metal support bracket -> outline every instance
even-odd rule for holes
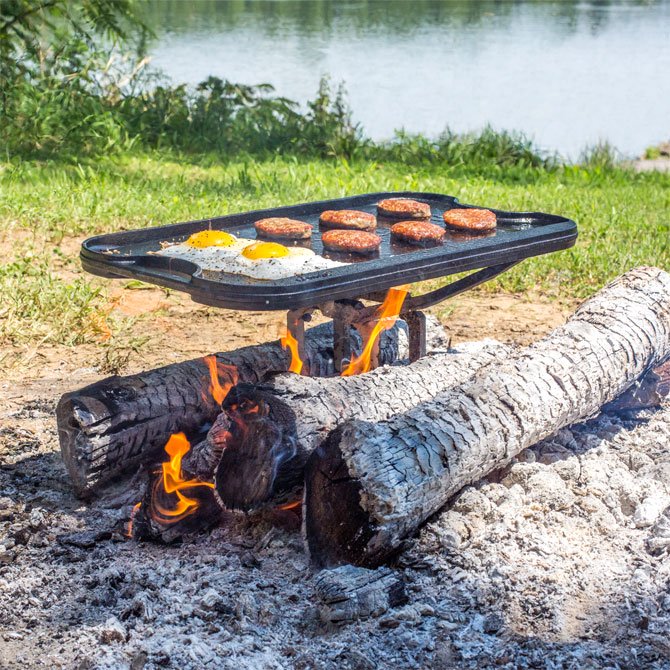
[[[414,362],[425,356],[427,347],[426,342],[426,315],[421,311],[416,310],[403,314],[408,327],[409,347],[409,358],[410,362]]]
[[[303,309],[291,310],[287,313],[287,330],[289,334],[295,341],[299,358],[303,363],[302,374],[309,375],[308,362],[305,355],[305,322],[310,321],[314,308],[301,308]]]
[[[310,320],[313,312],[317,310],[333,320],[333,346],[335,370],[340,374],[351,359],[351,328],[356,328],[365,343],[375,323],[379,304],[365,306],[359,299],[342,299],[344,300],[329,301],[312,307],[288,311],[287,330],[296,339],[299,356],[305,364],[302,374],[310,374],[304,352],[304,322]],[[438,289],[419,296],[408,296],[405,300],[399,316],[407,322],[409,339],[409,355],[411,363],[426,355],[426,317],[423,310],[475,287],[495,277],[516,265],[520,261],[515,261],[492,266],[476,271]],[[387,292],[376,292],[365,295],[364,299],[382,303]],[[372,368],[378,367],[379,361],[379,342],[374,345],[371,358]]]

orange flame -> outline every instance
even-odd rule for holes
[[[126,537],[131,538],[133,537],[133,529],[134,521],[135,517],[139,510],[141,506],[141,502],[137,502],[134,506],[131,512],[130,517],[127,524],[126,531]]]
[[[171,435],[164,449],[171,458],[162,464],[162,478],[157,479],[154,485],[151,502],[151,515],[154,520],[160,523],[174,523],[191,514],[197,510],[200,504],[197,500],[188,497],[181,492],[181,490],[203,486],[214,489],[214,484],[210,482],[204,482],[196,478],[188,480],[184,480],[181,465],[183,457],[190,449],[190,444],[183,432]],[[165,507],[158,502],[158,496],[162,493],[170,495],[174,494],[177,498],[176,503],[172,508]]]
[[[342,372],[341,376],[352,376],[370,371],[372,354],[375,345],[382,331],[392,328],[398,317],[408,292],[407,287],[390,288],[384,301],[377,311],[375,318],[376,322],[367,339],[364,348],[359,356],[354,356],[347,366]]]
[[[298,342],[288,329],[286,331],[286,335],[280,338],[281,345],[286,350],[290,351],[291,357],[290,365],[288,371],[297,374],[301,374],[303,367],[303,361],[301,360],[298,348]]]
[[[279,510],[284,511],[295,509],[301,506],[302,504],[302,499],[299,499],[299,500],[287,503],[277,506],[278,511]]]
[[[232,387],[236,385],[239,377],[238,372],[235,366],[229,365],[219,364],[215,355],[210,355],[203,358],[203,360],[208,367],[210,375],[210,383],[209,392],[217,404],[221,405]],[[225,377],[225,381],[222,386],[219,376],[220,374]]]

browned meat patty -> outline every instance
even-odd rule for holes
[[[362,230],[368,231],[376,229],[376,217],[372,214],[354,210],[327,210],[321,214],[319,222],[322,227],[353,230]]]
[[[431,215],[431,207],[426,203],[419,202],[408,198],[392,198],[380,201],[377,206],[377,210],[379,215],[391,218],[402,219],[429,219]]]
[[[441,244],[445,236],[446,232],[443,228],[437,225],[423,221],[402,221],[393,225],[390,230],[391,234],[393,240],[417,246],[426,247],[437,246]]]
[[[494,229],[497,224],[497,218],[495,214],[489,210],[483,209],[469,208],[467,209],[452,209],[444,212],[443,217],[446,224],[454,228],[461,230],[467,230],[476,232],[481,231],[488,231]]]
[[[312,232],[312,226],[304,222],[283,217],[273,217],[256,221],[254,225],[258,235],[266,238],[277,239],[299,240],[310,239]]]
[[[381,237],[373,233],[363,231],[334,229],[323,233],[322,240],[324,248],[333,251],[361,254],[370,254],[378,250],[381,244]]]

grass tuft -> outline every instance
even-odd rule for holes
[[[0,293],[3,297],[3,303],[0,307],[0,342],[16,345],[32,342],[74,345],[82,343],[88,339],[109,337],[109,333],[99,289],[95,288],[85,279],[79,278],[69,282],[54,274],[45,258],[25,256],[18,260],[0,266]]]

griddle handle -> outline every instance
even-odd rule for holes
[[[134,268],[134,274],[141,280],[143,276],[160,283],[160,279],[167,282],[177,282],[185,286],[190,285],[195,274],[199,274],[200,270],[199,266],[194,263],[181,259],[155,255],[139,257],[123,263],[125,267]]]

